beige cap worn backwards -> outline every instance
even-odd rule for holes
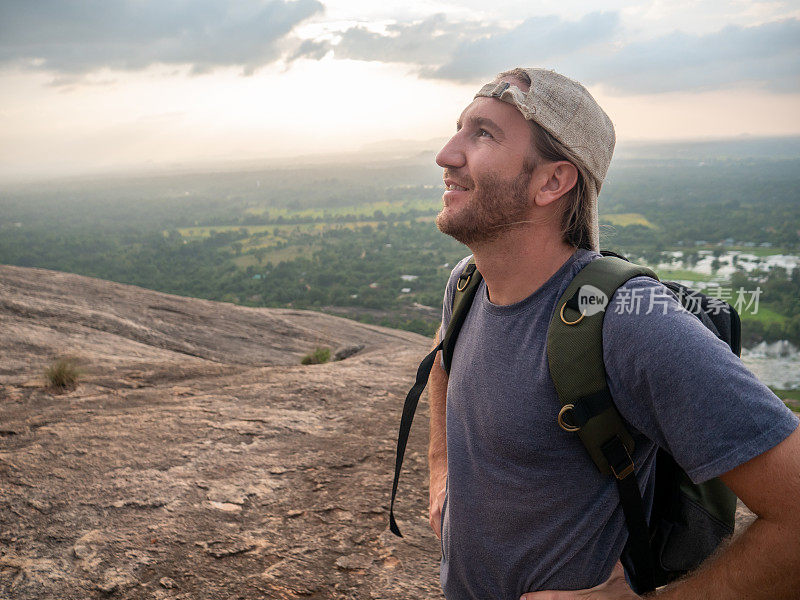
[[[599,245],[599,236],[597,214],[597,198],[611,160],[615,144],[614,124],[583,85],[551,70],[529,68],[524,70],[530,78],[531,84],[527,93],[507,81],[497,81],[484,85],[474,97],[493,97],[515,106],[527,120],[534,121],[571,151],[582,167],[590,176],[586,182],[587,200],[591,209],[592,245],[596,250]]]

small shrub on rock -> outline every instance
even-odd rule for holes
[[[317,347],[314,351],[304,356],[301,360],[301,364],[306,365],[327,363],[331,357],[331,349],[326,347]]]

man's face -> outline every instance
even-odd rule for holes
[[[514,107],[497,99],[480,97],[471,103],[461,115],[457,124],[457,132],[437,155],[436,161],[444,170],[445,191],[443,195],[443,207],[436,220],[438,229],[467,245],[490,241],[529,218],[533,195],[531,183],[534,167],[529,126],[520,112]]]

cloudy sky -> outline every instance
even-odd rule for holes
[[[1,0],[0,5],[0,178],[76,174],[120,168],[187,164],[199,161],[273,158],[357,150],[385,140],[428,140],[451,135],[457,116],[483,81],[511,66],[551,67],[586,84],[614,120],[620,141],[800,134],[800,1],[712,0],[607,0],[602,3],[580,0],[408,0],[400,4],[361,0]]]

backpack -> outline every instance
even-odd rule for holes
[[[581,291],[587,284],[603,292],[608,302],[619,287],[635,276],[657,277],[650,269],[628,262],[623,256],[603,251],[603,257],[590,262],[576,275],[558,301],[548,330],[547,349],[549,368],[562,408],[555,417],[562,429],[576,433],[600,472],[615,477],[629,535],[621,559],[634,592],[642,594],[673,581],[695,568],[712,553],[723,540],[733,534],[737,497],[717,478],[696,485],[664,449],[657,449],[655,491],[650,521],[648,525],[632,462],[634,442],[614,403],[606,383],[602,349],[602,326],[605,312],[580,311]],[[406,396],[400,427],[390,508],[390,530],[402,538],[393,511],[403,458],[415,410],[438,351],[442,350],[444,369],[449,373],[456,340],[482,278],[472,258],[457,280],[451,320],[442,340],[420,364],[414,385]],[[662,282],[677,296],[683,307],[693,314],[737,355],[741,353],[741,326],[738,314],[729,304],[702,294],[675,282]]]

